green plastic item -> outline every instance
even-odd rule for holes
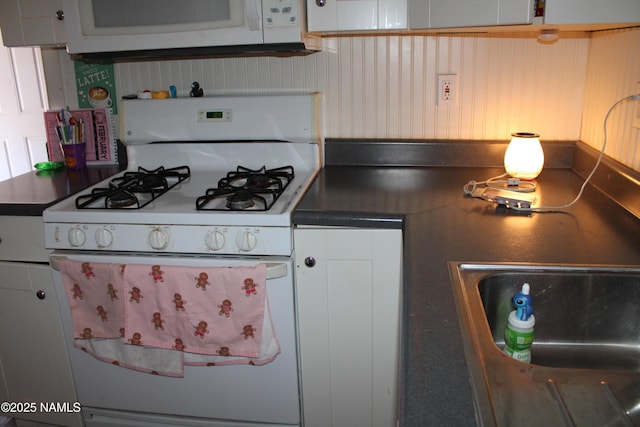
[[[48,161],[50,162],[41,162],[34,165],[35,168],[39,170],[45,170],[43,171],[59,169],[64,167],[66,163],[62,162],[52,162]]]

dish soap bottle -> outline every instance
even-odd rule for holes
[[[510,312],[507,325],[504,335],[505,343],[504,353],[515,359],[525,363],[530,363],[531,359],[531,353],[530,348],[534,339],[534,332],[535,318],[533,314],[532,297],[529,295],[530,291],[530,284],[524,283],[520,292],[518,292],[513,296],[512,302],[517,309]]]

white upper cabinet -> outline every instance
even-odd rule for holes
[[[640,0],[609,0],[605,1],[597,0],[546,0],[544,24],[604,24],[627,23],[640,23]]]
[[[64,26],[62,0],[1,0],[0,5],[0,26],[4,45],[10,47],[31,46],[64,45],[67,40]]]
[[[584,30],[589,30],[590,25],[597,29],[629,26],[630,23],[640,23],[640,0],[512,0],[506,1],[502,0],[307,0],[308,30],[314,32],[408,29],[426,29],[483,27],[514,25],[540,24],[553,25],[582,25]],[[537,11],[544,10],[544,16],[535,16]]]
[[[307,12],[308,32],[334,31],[407,29],[407,0],[307,0]]]
[[[508,1],[492,0],[408,0],[409,29],[465,27],[522,24],[528,24],[532,22],[533,9],[533,0],[512,0]]]
[[[408,13],[409,29],[416,29],[495,26],[502,25],[536,24],[559,25],[607,25],[610,29],[624,24],[640,22],[640,0],[512,0],[508,1],[492,0],[408,0]],[[535,17],[535,10],[544,9],[544,17]]]

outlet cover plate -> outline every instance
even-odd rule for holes
[[[457,105],[458,91],[458,74],[437,74],[437,95],[436,104],[439,106],[453,106]]]

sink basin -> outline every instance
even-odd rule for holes
[[[490,274],[478,281],[478,290],[494,342],[502,349],[504,345],[504,334],[508,313],[514,309],[510,299],[526,281],[530,284],[536,321],[534,343],[531,350],[533,364],[551,367],[611,370],[640,371],[640,275],[622,271],[549,271],[543,272],[519,271]]]
[[[478,423],[484,426],[640,426],[640,266],[585,266],[569,265],[450,262],[449,267],[452,287],[473,391]],[[535,339],[531,349],[531,363],[527,364],[511,358],[502,352],[507,316],[514,308],[510,300],[524,283],[529,283],[535,317]]]

